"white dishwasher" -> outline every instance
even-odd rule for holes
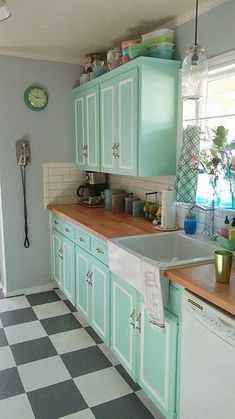
[[[235,317],[229,315],[213,306],[189,292],[185,290],[183,299],[182,318],[182,333],[180,387],[180,394],[179,419],[235,419]]]

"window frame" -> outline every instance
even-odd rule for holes
[[[235,69],[235,50],[230,51],[208,59],[208,81],[219,79],[220,74],[222,79],[224,76],[234,75]],[[183,129],[184,123],[188,121],[192,121],[194,119],[183,119],[183,108],[184,102],[180,93],[179,102],[179,108],[180,110],[178,120],[178,124],[177,151],[177,163],[179,158],[181,149],[183,144]],[[195,121],[198,117],[199,120],[205,118],[206,120],[206,103],[207,99],[205,98],[203,105],[198,103],[196,105],[196,110]],[[180,82],[180,89],[181,87],[182,75],[182,71],[183,70],[179,69],[180,74],[179,78]],[[230,211],[234,212],[234,209],[226,209],[226,211]],[[218,208],[219,211],[224,211],[224,208]],[[208,205],[203,205],[206,207]]]

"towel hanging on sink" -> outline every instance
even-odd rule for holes
[[[150,323],[152,328],[161,333],[165,331],[164,309],[163,304],[163,297],[161,284],[160,277],[160,269],[155,264],[149,263],[147,259],[142,259],[140,263],[141,265],[141,276],[145,303]]]

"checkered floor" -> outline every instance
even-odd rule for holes
[[[141,419],[162,418],[147,399],[140,388],[129,376],[90,326],[84,321],[76,310],[71,304],[58,290],[9,298],[0,300],[0,419],[53,419],[57,418],[78,419]]]

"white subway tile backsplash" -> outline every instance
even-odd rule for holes
[[[44,208],[46,208],[48,204],[56,204],[73,203],[77,203],[79,200],[77,196],[77,189],[79,185],[85,182],[85,173],[78,169],[75,163],[66,162],[60,163],[43,163],[43,177],[44,199]]]
[[[55,168],[55,174],[61,175],[68,174],[70,173],[70,169],[67,167],[59,167]]]
[[[161,203],[161,192],[163,189],[167,189],[169,185],[174,185],[175,181],[175,176],[167,176],[145,177],[144,178],[138,177],[134,177],[114,175],[109,175],[109,186],[112,188],[124,188],[128,192],[132,192],[141,199],[145,199],[145,193],[148,192],[158,191],[158,199]],[[235,212],[230,210],[216,209],[215,216],[215,221],[216,229],[219,230],[224,221],[226,215],[228,215],[230,220],[234,216],[235,218]],[[197,215],[197,231],[202,232],[205,228],[205,222],[206,224],[210,223],[210,215],[197,209],[195,211]],[[178,203],[177,208],[177,224],[179,227],[183,227],[185,214],[190,206],[190,204]]]
[[[63,182],[64,178],[63,180],[63,175],[59,175],[51,174],[51,176],[49,172],[50,179],[50,183],[56,183]]]

